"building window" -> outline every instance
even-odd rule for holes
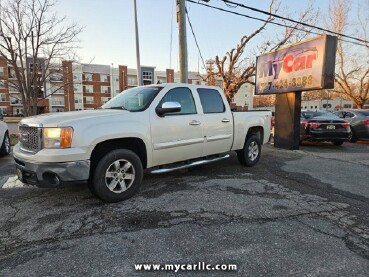
[[[106,86],[101,86],[101,93],[109,93],[110,91],[110,87]]]
[[[81,81],[82,79],[82,74],[78,73],[74,73],[73,76],[74,81]]]
[[[20,99],[13,97],[11,97],[11,104],[18,105],[22,105],[22,101]]]
[[[87,81],[92,81],[92,77],[93,77],[91,73],[85,73],[84,76],[84,80]]]
[[[5,94],[0,94],[0,102],[5,102],[6,100]]]
[[[0,76],[4,76],[4,67],[0,67]]]
[[[64,112],[64,108],[52,108],[52,112]]]
[[[78,104],[82,103],[82,98],[75,98],[75,103]]]
[[[143,70],[142,75],[143,80],[147,80],[152,81],[152,72],[150,71],[144,71]]]
[[[128,85],[135,86],[137,85],[137,79],[134,77],[128,77],[127,82],[128,80]]]
[[[343,107],[346,108],[352,108],[352,105],[350,104],[344,104]]]
[[[91,85],[85,85],[84,88],[84,92],[89,93],[93,93],[93,86]]]
[[[94,98],[92,97],[85,97],[85,104],[94,104]]]
[[[74,84],[73,86],[74,88],[74,92],[78,93],[82,93],[82,86],[77,84],[78,85]]]
[[[107,103],[110,99],[109,97],[101,97],[101,103],[103,104]]]
[[[109,80],[109,75],[104,74],[100,74],[100,81],[103,82],[108,82]]]
[[[64,106],[64,101],[62,100],[54,100],[52,103],[52,105],[57,105],[60,106],[58,105]]]
[[[10,68],[8,68],[8,77],[9,79],[14,78],[15,78],[15,73],[14,69]]]
[[[0,114],[5,115],[7,114],[7,108],[5,107],[0,107]]]
[[[4,80],[0,80],[0,88],[5,88],[5,84]]]
[[[14,108],[13,110],[13,114],[16,115],[23,115],[23,109],[21,108]]]

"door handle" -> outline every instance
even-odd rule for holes
[[[230,120],[226,118],[222,119],[223,124],[224,123],[226,123],[230,122]]]
[[[190,122],[189,125],[199,125],[202,123],[199,121],[194,120]]]

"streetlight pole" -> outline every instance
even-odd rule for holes
[[[187,83],[188,81],[188,55],[187,50],[186,29],[186,11],[185,0],[177,0],[177,20],[179,28],[179,52],[180,74],[180,82],[183,83]]]
[[[137,70],[137,81],[139,87],[141,84],[141,73],[140,60],[139,43],[138,23],[137,16],[137,9],[136,0],[133,0],[134,4],[134,11],[135,25],[135,29],[136,47],[136,52]]]

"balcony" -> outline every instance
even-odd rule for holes
[[[52,101],[52,106],[63,106],[63,108],[65,104],[64,101]]]
[[[50,82],[57,83],[62,83],[63,81],[63,76],[53,75],[55,76],[50,76],[49,79]]]

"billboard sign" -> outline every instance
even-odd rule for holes
[[[258,56],[256,62],[256,75],[255,94],[259,95],[268,94],[275,94],[287,92],[313,90],[334,88],[335,57],[336,53],[337,38],[333,36],[324,35],[313,39],[281,49],[277,51]]]

